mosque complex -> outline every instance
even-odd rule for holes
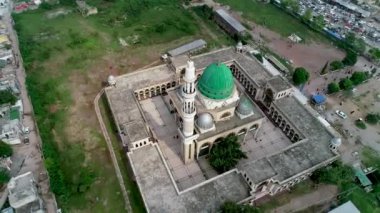
[[[252,203],[256,200],[265,196],[270,196],[287,189],[310,176],[312,172],[331,163],[339,157],[338,148],[341,142],[339,134],[315,111],[300,96],[300,92],[278,73],[269,70],[247,51],[248,47],[239,44],[235,47],[231,47],[193,56],[182,55],[168,58],[165,64],[115,77],[108,78],[109,86],[105,88],[105,93],[133,174],[141,193],[147,212],[215,212],[226,200],[241,203]],[[207,156],[214,145],[230,134],[238,135],[242,150],[246,153],[248,158],[240,160],[236,168],[221,174],[216,173],[208,163]]]

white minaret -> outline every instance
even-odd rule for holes
[[[183,133],[185,137],[189,137],[193,135],[194,129],[194,118],[196,113],[195,104],[194,102],[196,94],[195,85],[196,78],[195,73],[195,69],[193,61],[189,61],[188,60],[187,65],[184,78],[183,79],[185,83],[182,87],[182,93],[183,101],[182,105],[183,119]]]
[[[193,143],[194,137],[194,119],[196,114],[195,99],[196,94],[195,83],[196,79],[194,63],[195,62],[188,60],[187,65],[184,77],[183,76],[184,83],[181,89],[182,99],[183,97],[182,106],[183,121],[182,132],[182,138],[183,146],[182,150],[185,163],[189,162],[193,160],[194,152],[194,147]]]

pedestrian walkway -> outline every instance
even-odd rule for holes
[[[297,197],[293,198],[290,202],[271,211],[273,213],[284,213],[295,212],[303,210],[315,205],[323,204],[329,202],[334,199],[337,195],[338,191],[337,187],[334,185],[323,185],[319,187],[318,188],[318,189],[310,193]]]

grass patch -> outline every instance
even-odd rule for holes
[[[315,40],[318,41],[328,42],[328,40],[322,35],[310,29],[299,20],[280,9],[273,4],[269,4],[256,0],[247,1],[243,0],[216,0],[223,4],[229,5],[233,10],[243,12],[243,18],[253,21],[258,24],[266,27],[276,32],[285,37],[295,33],[303,39],[307,41]]]

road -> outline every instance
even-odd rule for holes
[[[12,20],[9,11],[3,12],[2,20],[7,27],[10,40],[11,41],[14,54],[14,64],[16,72],[16,76],[21,94],[20,97],[22,101],[24,113],[22,116],[22,124],[27,127],[29,127],[31,131],[29,135],[30,143],[28,144],[22,144],[13,146],[15,156],[26,159],[15,175],[22,174],[29,171],[33,172],[36,181],[47,212],[57,212],[57,206],[54,194],[50,190],[50,182],[48,177],[46,168],[44,167],[43,156],[41,146],[42,142],[35,122],[33,108],[26,89],[25,80],[26,74],[23,65],[23,63],[19,49],[17,36],[12,25]]]
[[[127,189],[126,191],[125,185],[116,156],[113,147],[112,142],[108,134],[108,132],[103,120],[99,106],[99,101],[100,97],[104,94],[104,89],[102,89],[97,95],[94,100],[94,104],[95,110],[101,129],[103,135],[105,140],[106,140],[107,147],[110,153],[111,158],[117,177],[120,187],[122,191],[125,203],[125,207],[127,211],[128,212],[132,212],[132,210],[128,196]]]

